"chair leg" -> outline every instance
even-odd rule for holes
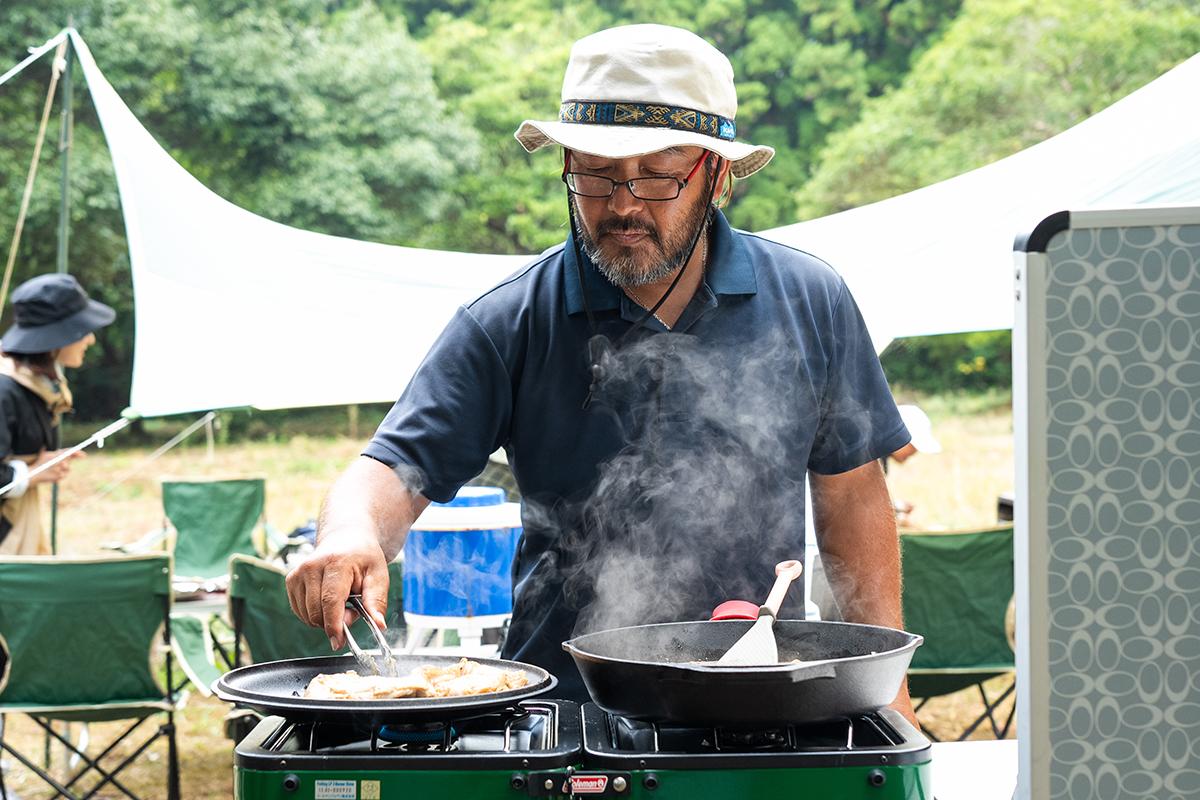
[[[30,717],[51,736],[63,744],[68,750],[77,754],[87,765],[72,777],[70,781],[61,787],[56,783],[51,784],[61,793],[70,798],[78,797],[70,793],[70,789],[93,769],[102,776],[102,780],[94,786],[83,796],[83,800],[90,798],[110,782],[126,796],[137,800],[137,796],[117,779],[116,775],[146,749],[157,737],[153,736],[142,745],[128,758],[110,771],[101,766],[100,761],[141,724],[142,719],[129,728],[101,754],[93,759],[75,747],[70,741],[54,730],[51,723],[34,717]]]
[[[1016,706],[1015,705],[1011,708],[998,737],[996,738],[1003,739],[1007,737],[1012,722],[1015,716]]]
[[[0,763],[0,800],[8,800],[8,797],[4,782],[3,764]],[[1,763],[4,751],[3,739],[4,741],[4,728],[5,718],[3,714],[0,714],[0,761]]]
[[[992,702],[987,697],[982,684],[977,684],[986,709],[986,714],[996,739],[1001,739],[1005,738],[1015,710],[1015,705],[1002,730],[998,725],[993,715],[998,706],[1015,691],[1015,676],[1013,681],[1001,695]]]
[[[175,725],[173,712],[168,712],[167,734],[168,740],[168,800],[181,800],[178,764],[178,757]]]
[[[58,792],[60,796],[65,797],[69,800],[81,800],[78,795],[74,794],[46,771],[17,751],[0,741],[0,755],[6,751]]]
[[[958,737],[957,741],[965,741],[985,720],[990,722],[994,737],[998,739],[1004,738],[1008,727],[1006,723],[1003,735],[995,719],[993,713],[996,708],[1015,691],[1015,679],[1002,695],[994,700],[989,700],[982,683],[976,684],[985,708],[982,714]]]
[[[138,796],[121,784],[115,776],[132,763],[162,735],[161,730],[148,738],[127,757],[109,772],[105,771],[97,765],[93,765],[93,768],[100,772],[104,776],[102,780],[94,786],[81,800],[89,800],[96,795],[104,786],[111,783],[132,800],[139,800]]]

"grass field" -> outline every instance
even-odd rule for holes
[[[315,516],[328,485],[361,448],[361,438],[347,435],[349,423],[344,414],[324,417],[317,428],[330,434],[270,428],[269,417],[259,419],[255,442],[217,444],[209,454],[203,432],[150,464],[145,459],[176,429],[149,430],[147,446],[93,450],[88,458],[78,461],[60,491],[59,516],[60,551],[70,555],[96,553],[104,542],[131,540],[163,522],[158,482],[163,476],[231,476],[264,475],[267,479],[267,520],[285,532]],[[893,494],[914,504],[914,526],[933,529],[971,528],[995,524],[997,495],[1013,487],[1012,421],[1007,394],[916,398],[899,393],[900,402],[918,402],[929,415],[945,452],[935,455],[919,455],[890,469],[889,481]],[[232,797],[232,743],[223,737],[222,718],[226,709],[219,701],[192,696],[178,718],[183,794],[188,800]],[[922,714],[922,723],[942,735],[979,712],[978,699],[970,691],[933,701]],[[127,786],[149,798],[163,797],[165,745],[158,744],[151,751],[152,760],[128,772]],[[54,796],[26,770],[5,758],[4,784],[23,800]],[[10,716],[4,739],[23,751],[42,756],[41,736],[30,721]],[[93,742],[106,741],[116,724],[90,726]],[[358,421],[363,436],[375,425],[376,409]],[[59,752],[54,763],[61,769],[64,759]],[[110,788],[101,797],[121,796]]]

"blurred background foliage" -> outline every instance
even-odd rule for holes
[[[740,137],[778,149],[771,167],[738,186],[728,213],[735,226],[757,231],[899,194],[1001,158],[1063,130],[1161,74],[1200,49],[1200,7],[1192,0],[601,0],[585,4],[555,0],[10,0],[0,5],[0,65],[14,63],[73,19],[113,86],[152,133],[197,178],[227,199],[273,220],[327,233],[395,244],[480,252],[534,253],[566,237],[565,207],[555,151],[527,156],[511,136],[521,119],[556,115],[562,70],[573,40],[608,25],[650,21],[681,25],[706,37],[731,58],[738,81]],[[133,348],[132,292],[116,185],[102,136],[77,69],[72,161],[70,271],[120,315],[74,380],[82,418],[110,418],[127,403]],[[1007,387],[1011,374],[1006,332],[909,340],[891,347],[884,361],[891,379],[916,389]],[[7,251],[51,69],[47,58],[0,89],[0,240]],[[60,171],[55,116],[18,258],[15,282],[54,269]]]
[[[911,391],[928,394],[951,392],[976,392],[1010,387],[1012,378],[1011,332],[1006,330],[905,338],[894,341],[881,355],[881,362],[889,382],[898,395]]]

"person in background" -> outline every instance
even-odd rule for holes
[[[942,451],[941,445],[932,433],[932,424],[928,416],[916,405],[907,404],[896,406],[912,438],[909,443],[881,459],[883,471],[887,474],[890,459],[902,464],[916,453],[936,454]],[[898,526],[905,527],[909,524],[911,515],[914,509],[912,503],[894,496],[892,502]]]
[[[83,455],[82,451],[40,473],[34,471],[57,456],[61,416],[72,409],[72,396],[62,368],[80,368],[87,350],[96,340],[94,332],[115,320],[115,311],[106,305],[90,299],[74,277],[66,274],[47,274],[30,279],[13,290],[12,299],[15,321],[0,341],[0,486],[10,487],[0,497],[0,555],[51,555],[50,537],[42,521],[38,487],[45,483],[55,483],[68,476],[70,460]]]

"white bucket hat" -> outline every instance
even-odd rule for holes
[[[743,179],[766,165],[774,155],[774,148],[734,141],[737,100],[732,67],[728,59],[704,39],[684,29],[654,24],[639,24],[606,29],[578,40],[572,48],[563,83],[558,121],[524,121],[514,135],[529,153],[553,143],[575,151],[608,158],[626,158],[686,145],[700,146],[730,160],[733,176]]]

